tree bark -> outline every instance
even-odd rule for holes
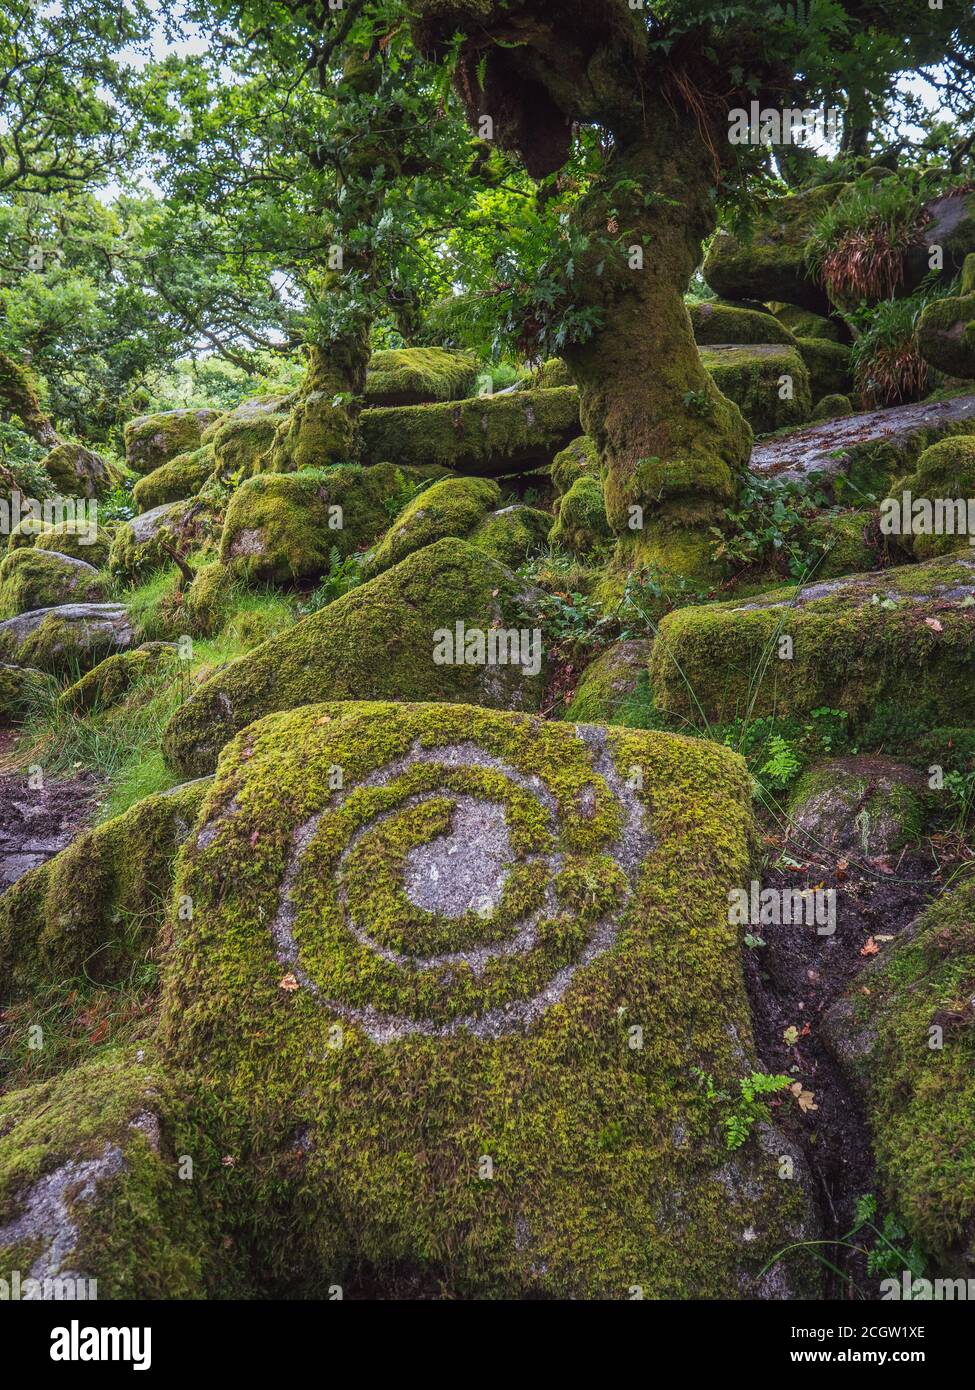
[[[56,447],[61,441],[53,423],[42,409],[29,372],[5,353],[0,352],[0,407],[6,416],[15,416],[19,418],[25,431],[39,443],[50,449]]]

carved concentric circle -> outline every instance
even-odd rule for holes
[[[616,771],[601,729],[578,728],[584,772],[568,805],[545,782],[470,741],[431,747],[415,743],[410,750],[340,791],[293,832],[272,930],[278,959],[323,1008],[356,1025],[378,1044],[414,1035],[445,1036],[464,1031],[486,1038],[528,1029],[564,995],[576,973],[613,945],[640,866],[650,846],[641,804]]]

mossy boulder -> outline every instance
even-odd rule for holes
[[[487,478],[447,478],[434,483],[416,496],[399,515],[366,565],[366,573],[370,577],[381,573],[425,546],[446,537],[467,538],[499,503],[501,494],[498,484]]]
[[[235,597],[240,590],[241,582],[235,568],[217,561],[203,566],[198,570],[193,582],[185,592],[183,600],[182,613],[185,630],[189,635],[202,638],[214,636],[221,630],[230,615]]]
[[[695,340],[699,345],[773,343],[795,346],[795,339],[791,331],[771,314],[733,307],[716,302],[704,301],[689,305],[689,312]]]
[[[162,1030],[166,1057],[202,1095],[213,1153],[241,1154],[237,1211],[265,1266],[300,1265],[310,1286],[343,1282],[347,1270],[366,1267],[379,1277],[406,1265],[443,1297],[692,1298],[801,1296],[817,1286],[800,1259],[791,1278],[763,1269],[783,1246],[815,1235],[804,1165],[795,1146],[765,1122],[736,1150],[726,1144],[724,1101],[757,1068],[737,932],[728,922],[728,886],[748,879],[752,846],[748,779],[742,762],[727,750],[673,736],[563,724],[469,706],[332,703],[262,719],[226,749],[197,831],[182,852],[176,891],[194,903],[193,921],[179,924],[166,966]],[[297,1134],[303,1158],[288,1174],[279,1160]],[[783,1153],[795,1157],[794,1181],[779,1177]]]
[[[549,534],[549,543],[580,556],[588,556],[602,544],[609,542],[613,535],[606,513],[603,486],[599,478],[585,473],[575,481],[559,502],[556,519]]]
[[[848,341],[849,332],[843,320],[810,311],[797,305],[773,301],[769,306],[776,319],[788,329],[797,338],[821,339],[840,343]]]
[[[114,527],[98,523],[97,528],[81,526],[74,522],[63,522],[45,528],[35,541],[35,548],[39,551],[46,551],[82,560],[100,569],[107,566]]]
[[[123,475],[118,468],[92,451],[77,443],[60,443],[43,459],[43,465],[57,493],[65,497],[78,498],[100,498],[122,483]]]
[[[812,420],[819,421],[845,417],[854,414],[852,403],[848,395],[834,393],[826,395],[819,399],[813,409]]]
[[[766,200],[757,207],[749,232],[739,236],[721,228],[713,237],[703,268],[704,279],[714,291],[726,298],[784,302],[810,310],[819,315],[827,314],[830,306],[825,292],[809,272],[805,258],[805,245],[819,217],[833,203],[844,187],[842,183],[830,183],[800,193]]]
[[[0,622],[0,657],[19,665],[33,667],[50,674],[61,675],[86,671],[109,655],[128,648],[134,642],[134,633],[125,608],[119,603],[67,605],[36,610]]]
[[[398,471],[390,464],[366,468],[356,465],[304,470],[293,474],[260,473],[242,483],[227,507],[220,546],[221,561],[232,566],[246,581],[285,583],[316,577],[329,569],[330,556],[336,549],[342,557],[373,542],[390,522],[384,502],[396,492]]]
[[[215,467],[214,448],[212,444],[202,446],[193,452],[181,454],[161,465],[140,479],[133,488],[132,496],[140,512],[145,512],[167,503],[184,500],[195,496],[203,487],[213,472]]]
[[[0,565],[0,619],[15,617],[36,609],[49,608],[68,603],[97,603],[109,597],[112,586],[110,578],[85,561],[34,547],[15,551],[5,556]]]
[[[822,706],[846,711],[854,730],[881,704],[895,705],[918,724],[957,723],[975,717],[975,601],[975,558],[965,554],[874,573],[779,589],[747,600],[679,609],[662,619],[650,661],[651,684],[658,707],[669,714],[719,725],[744,715],[804,716]]]
[[[50,688],[51,683],[48,677],[38,671],[0,661],[0,723],[16,722],[24,717],[36,699],[43,696]]]
[[[139,684],[167,672],[174,672],[178,669],[179,653],[175,644],[163,642],[148,642],[137,648],[108,657],[67,688],[58,699],[62,709],[74,711],[87,711],[107,708],[121,701]]]
[[[815,337],[797,339],[798,349],[808,371],[812,396],[815,401],[827,395],[847,395],[853,390],[853,371],[851,361],[851,349],[847,345]]]
[[[490,513],[468,537],[472,545],[509,568],[516,569],[535,553],[545,548],[552,521],[551,515],[543,510],[523,504],[514,504]]]
[[[53,529],[53,523],[45,521],[38,517],[26,516],[13,527],[7,540],[7,553],[20,549],[32,547],[42,535]]]
[[[209,409],[178,409],[138,417],[128,422],[124,428],[125,455],[128,466],[136,473],[147,474],[180,455],[198,450],[202,441],[201,437],[207,426],[220,418],[221,412]]]
[[[876,513],[856,509],[825,512],[811,520],[808,528],[811,537],[824,548],[822,555],[816,562],[814,576],[816,580],[825,580],[874,570],[880,567],[883,557],[878,546],[875,525]],[[908,554],[898,551],[898,558],[903,561],[909,560]]]
[[[65,1074],[0,1096],[0,1269],[8,1282],[18,1270],[22,1299],[185,1299],[205,1297],[208,1250],[204,1224],[197,1206],[196,1183],[180,1180],[178,1155],[186,1151],[187,1134],[177,1137],[184,1107],[176,1088],[139,1049],[107,1052]]]
[[[543,389],[553,389],[572,386],[574,384],[568,364],[561,358],[551,358],[542,363],[533,377],[533,384],[537,387]]]
[[[824,1020],[824,1037],[865,1106],[873,1139],[881,1194],[929,1259],[928,1274],[975,1278],[975,1111],[972,1104],[972,1077],[975,1072],[975,927],[975,889],[970,882],[938,899],[859,974],[844,999],[834,1006]]]
[[[960,294],[933,301],[924,308],[918,321],[917,338],[919,352],[928,364],[952,377],[967,379],[975,377],[975,253],[966,258],[962,277]]]
[[[895,537],[895,542],[921,561],[965,548],[971,550],[973,535],[969,528],[975,517],[975,508],[970,508],[969,501],[975,499],[975,436],[957,436],[944,439],[926,449],[920,456],[913,472],[891,486],[888,499],[897,502],[901,528]],[[918,502],[931,504],[931,516],[923,512],[913,518],[914,506]],[[905,493],[910,493],[910,516],[904,517]],[[934,512],[934,505],[939,502],[943,504],[941,520]],[[881,505],[881,526],[885,525],[884,512],[889,500]],[[913,529],[905,533],[905,520]]]
[[[142,581],[156,570],[169,567],[172,563],[169,548],[191,539],[197,545],[215,539],[215,507],[200,498],[188,501],[168,503],[152,509],[120,525],[113,539],[109,554],[109,567],[118,578],[131,583]]]
[[[600,463],[598,451],[595,441],[589,436],[583,435],[574,440],[563,450],[558,453],[552,463],[550,473],[552,483],[556,493],[561,498],[578,478],[584,475],[599,476],[600,470]]]
[[[652,708],[647,669],[651,644],[648,640],[633,639],[618,642],[596,657],[583,672],[564,717],[574,722],[616,724],[637,728],[645,727]]]
[[[190,776],[212,771],[222,746],[239,730],[264,715],[321,699],[369,699],[402,696],[417,700],[471,701],[494,707],[535,709],[541,700],[544,663],[536,594],[497,562],[465,542],[447,538],[407,557],[404,561],[236,661],[206,681],[173,718],[164,736],[164,751],[170,765]],[[526,633],[531,649],[497,640],[513,632]],[[466,643],[466,630],[482,634],[481,648]],[[453,643],[458,623],[465,627],[462,643]],[[493,662],[487,644],[491,629],[495,632]]]
[[[261,471],[268,463],[267,455],[280,426],[287,426],[293,396],[271,396],[246,402],[208,427],[203,436],[203,444],[212,444],[216,470],[222,478],[229,479],[236,476],[250,476]]]
[[[788,839],[803,856],[831,858],[838,856],[885,857],[917,842],[924,828],[927,787],[925,777],[906,765],[881,755],[861,755],[831,759],[814,767],[802,775],[791,794],[788,807]]]
[[[534,390],[447,403],[390,409],[368,409],[361,414],[362,454],[365,462],[392,461],[402,466],[442,465],[461,473],[496,477],[527,471],[548,464],[553,456],[580,434],[578,394],[574,387]]]
[[[384,350],[374,353],[370,359],[365,388],[365,399],[371,407],[397,407],[463,399],[471,395],[479,370],[477,358],[471,353],[435,347]]]
[[[701,354],[702,362],[722,394],[734,402],[756,434],[769,433],[807,421],[813,409],[809,373],[797,348],[776,343],[703,348]]]

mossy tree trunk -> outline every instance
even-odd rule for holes
[[[308,346],[308,371],[288,421],[280,427],[271,449],[270,464],[274,471],[295,471],[299,469],[355,461],[359,453],[358,415],[370,353],[368,324],[343,339]]]
[[[693,119],[680,124],[671,111],[661,116],[653,136],[626,147],[611,162],[606,176],[576,212],[576,226],[592,239],[586,263],[576,270],[572,291],[600,312],[601,326],[586,342],[568,347],[564,354],[580,390],[583,427],[595,440],[601,456],[609,521],[621,539],[620,558],[628,565],[644,560],[684,574],[708,575],[709,529],[734,497],[751,449],[751,432],[736,406],[720,393],[702,364],[683,297],[701,255],[702,242],[714,225],[711,157]],[[607,256],[607,236],[619,245]]]
[[[41,407],[35,388],[28,371],[5,353],[0,352],[0,407],[5,415],[19,418],[26,432],[39,443],[48,448],[55,448],[61,441],[52,422]]]

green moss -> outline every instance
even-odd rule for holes
[[[16,1269],[22,1280],[78,1276],[96,1282],[98,1299],[185,1299],[205,1296],[207,1270],[217,1265],[197,1203],[198,1184],[180,1180],[176,1155],[185,1151],[187,1134],[180,1134],[184,1104],[157,1064],[132,1048],[105,1055],[62,1076],[0,1097],[0,1233],[7,1233],[0,1250],[0,1276],[8,1282]]]
[[[557,454],[551,465],[551,479],[557,495],[561,497],[568,491],[577,478],[587,474],[598,477],[600,464],[598,450],[594,441],[590,436],[584,435],[571,442],[566,448]]]
[[[167,963],[162,1033],[170,1063],[192,1072],[196,1122],[236,1163],[224,1186],[270,1281],[288,1281],[298,1265],[309,1288],[343,1280],[348,1270],[365,1265],[379,1277],[404,1265],[447,1296],[619,1298],[761,1296],[760,1269],[783,1246],[810,1233],[803,1183],[778,1178],[783,1139],[771,1129],[729,1154],[717,1111],[696,1083],[695,1065],[729,1091],[755,1066],[737,932],[728,925],[727,886],[748,878],[752,846],[748,780],[742,763],[723,749],[669,736],[621,730],[580,734],[573,726],[464,706],[338,703],[264,719],[226,750],[197,835],[183,850],[177,888],[197,905],[192,922],[179,925]],[[554,896],[531,943],[494,955],[477,971],[461,960],[408,969],[387,952],[412,948],[414,930],[434,949],[454,942],[450,921],[415,907],[403,890],[404,854],[443,835],[451,803],[464,793],[503,811],[509,834],[507,891],[490,916],[453,918],[459,933],[505,945],[544,874]],[[560,997],[543,999],[526,1024],[507,1023],[555,976]],[[585,947],[606,910],[619,915],[615,938]],[[629,804],[621,787],[638,767],[643,788]],[[288,936],[273,935],[284,892]],[[344,770],[344,793],[333,795],[335,767]],[[301,1162],[284,1165],[300,1134]],[[278,1236],[283,1212],[290,1232],[286,1248]],[[800,1272],[796,1292],[815,1289]]]
[[[776,343],[795,347],[796,341],[792,332],[776,318],[769,314],[708,301],[702,301],[689,305],[689,311],[695,339],[698,345]]]
[[[748,233],[738,236],[720,230],[712,240],[703,268],[704,278],[713,290],[726,298],[784,302],[823,314],[828,308],[828,301],[824,292],[809,274],[805,259],[805,244],[822,213],[831,206],[845,186],[840,183],[830,183],[796,194],[767,200],[756,207]]]
[[[596,658],[583,672],[564,717],[575,722],[617,724],[633,728],[651,728],[652,702],[647,673],[650,643],[643,640],[628,640],[615,644]]]
[[[53,525],[39,518],[29,517],[24,517],[11,531],[7,541],[7,553],[15,550],[32,547],[42,535],[53,529]]]
[[[528,676],[518,665],[454,665],[435,662],[436,633],[463,621],[469,629],[533,629],[541,625],[532,613],[534,598],[505,568],[463,541],[445,539],[425,548],[239,660],[207,681],[176,715],[165,735],[164,750],[170,765],[189,776],[211,771],[222,746],[241,728],[268,713],[294,708],[327,694],[333,698],[384,698],[390,693],[414,699],[474,700],[491,706],[536,708],[541,696],[541,677]]]
[[[235,569],[219,561],[202,567],[184,596],[183,611],[185,629],[191,636],[210,637],[219,632],[229,617],[238,587],[238,579]]]
[[[468,538],[473,546],[511,569],[517,569],[531,556],[545,547],[552,522],[551,514],[519,503],[494,512],[483,520]]]
[[[920,456],[913,472],[893,485],[888,496],[902,500],[904,492],[909,492],[913,499],[934,502],[960,501],[967,504],[968,499],[975,499],[975,436],[956,436],[944,439],[926,449]],[[923,560],[950,553],[962,547],[969,548],[970,538],[966,529],[950,534],[907,534],[896,538],[897,542],[918,559]]]
[[[478,360],[472,354],[435,347],[395,349],[377,352],[370,359],[365,390],[366,401],[374,407],[396,407],[463,399],[472,393],[479,368]]]
[[[206,409],[179,409],[135,418],[124,426],[126,464],[136,473],[147,474],[180,455],[193,452],[200,447],[204,430],[221,416],[219,411]]]
[[[361,418],[363,457],[366,462],[392,461],[402,466],[443,465],[465,473],[496,476],[525,471],[548,463],[554,454],[580,433],[578,395],[574,387],[528,391],[442,404],[364,411]]]
[[[57,493],[65,497],[99,498],[118,486],[123,480],[123,473],[111,463],[79,444],[61,443],[44,458],[43,465]]]
[[[842,394],[827,394],[817,401],[812,416],[813,421],[819,421],[845,417],[854,414],[853,406],[848,395]]]
[[[192,452],[181,454],[158,467],[138,481],[133,489],[132,496],[140,512],[145,512],[164,504],[191,498],[200,491],[214,470],[215,462],[213,445],[205,445]]]
[[[416,551],[445,537],[467,538],[492,510],[497,507],[501,497],[500,487],[493,480],[479,478],[448,478],[432,484],[412,500],[399,515],[367,563],[366,570],[368,578],[381,573]]]
[[[851,393],[853,386],[853,371],[850,347],[840,343],[830,342],[821,338],[798,338],[798,348],[809,374],[811,394],[814,401],[828,395],[845,395]]]
[[[373,541],[390,521],[383,502],[394,493],[403,476],[390,464],[367,468],[351,465],[286,474],[260,473],[244,482],[234,495],[226,511],[220,547],[221,560],[250,582],[286,583],[318,576],[327,571],[333,550],[345,556]]]
[[[971,1006],[975,975],[975,889],[970,883],[937,900],[915,924],[888,946],[858,985],[828,1019],[835,1048],[865,1097],[884,1196],[934,1262],[937,1272],[970,1275],[972,1242],[975,1237],[975,1115],[971,1079],[975,1065],[975,1026]]]
[[[220,508],[216,503],[197,498],[190,501],[168,503],[142,514],[119,526],[112,542],[109,554],[109,567],[118,578],[129,583],[142,582],[158,569],[167,569],[173,564],[168,548],[185,549],[187,540],[196,546],[213,547],[219,535]]]
[[[657,707],[671,715],[720,724],[739,718],[773,714],[802,716],[821,706],[846,710],[855,729],[884,701],[900,705],[917,722],[951,723],[975,715],[975,692],[970,677],[975,638],[975,607],[964,600],[975,591],[975,559],[959,556],[806,587],[798,596],[792,585],[749,600],[681,609],[662,619],[649,666]],[[781,637],[791,638],[792,659],[779,657]],[[937,631],[925,621],[930,617],[941,627]]]
[[[132,650],[116,654],[107,658],[66,689],[58,699],[63,709],[73,711],[89,711],[96,708],[105,709],[125,698],[134,686],[167,670],[175,670],[179,659],[177,649],[171,643],[151,642]]]
[[[70,603],[100,602],[108,597],[112,587],[110,578],[85,562],[52,552],[32,548],[16,550],[6,556],[0,564],[0,620],[39,609]]]
[[[851,851],[872,856],[894,853],[919,841],[925,825],[924,781],[908,767],[882,758],[865,756],[839,757],[811,768],[799,778],[788,800],[789,822],[797,823],[800,834],[821,851]]]
[[[35,548],[39,551],[47,551],[85,561],[99,569],[107,567],[113,530],[99,523],[96,535],[89,529],[72,522],[63,522],[45,528],[35,541]]]
[[[542,363],[533,379],[533,384],[539,389],[554,389],[566,387],[573,385],[572,375],[566,362],[560,358],[553,358]]]
[[[81,976],[104,985],[128,975],[131,967],[156,949],[171,884],[171,866],[178,847],[191,830],[205,793],[205,783],[193,783],[139,802],[123,815],[79,834],[66,849],[16,882],[0,899],[0,996],[7,1001],[50,980],[67,980]]]
[[[928,364],[950,376],[966,379],[975,377],[975,288],[956,296],[935,300],[923,309],[917,324],[917,343],[920,354]],[[962,285],[968,285],[975,277],[975,254],[966,259],[966,276]]]
[[[812,408],[809,373],[798,351],[786,345],[758,344],[758,345],[704,348],[701,353],[702,362],[721,393],[736,404],[756,434],[768,433],[808,421]]]
[[[612,532],[607,518],[602,484],[597,477],[582,474],[571,486],[559,503],[556,520],[549,536],[550,543],[584,557],[612,538]]]
[[[876,569],[881,565],[881,558],[872,541],[865,537],[873,532],[869,525],[875,514],[856,511],[832,511],[814,518],[808,525],[809,537],[825,546],[822,558],[816,564],[814,578],[819,581]]]
[[[773,302],[769,306],[777,319],[788,328],[797,339],[821,339],[836,342],[843,342],[846,335],[845,326],[842,321],[804,309],[797,305],[778,302]]]

